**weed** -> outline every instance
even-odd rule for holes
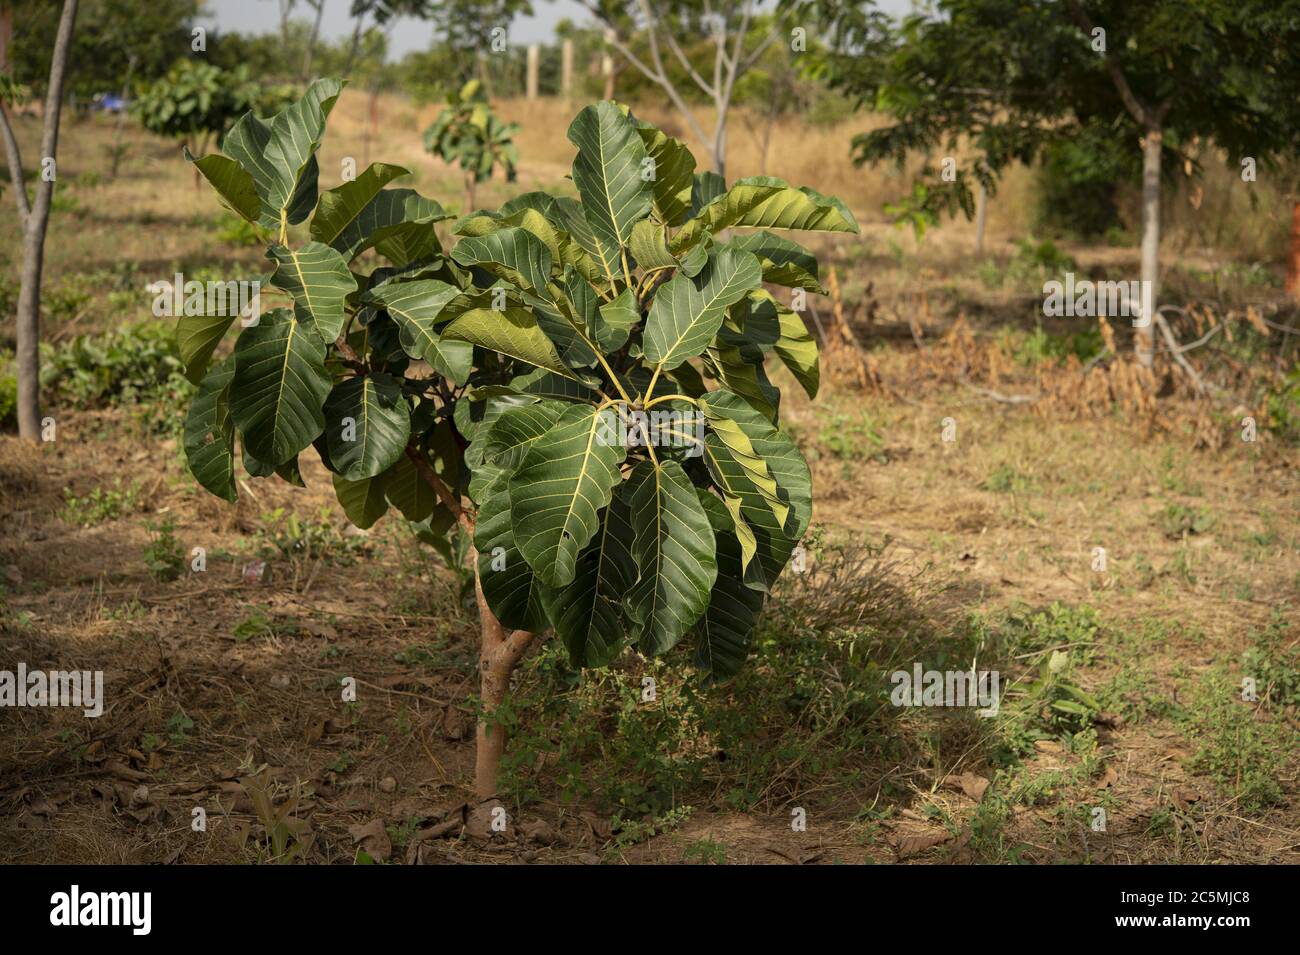
[[[152,523],[147,524],[150,540],[143,554],[145,564],[153,577],[160,582],[176,580],[181,574],[185,565],[184,555],[179,544],[174,536],[174,523],[168,519],[156,524]]]
[[[86,497],[75,497],[68,488],[64,490],[64,506],[60,512],[60,518],[66,523],[87,528],[118,519],[137,510],[140,502],[140,486],[133,482],[129,488],[123,488],[120,479],[115,479],[112,488],[95,487]]]

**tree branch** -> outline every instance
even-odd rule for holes
[[[0,133],[4,138],[12,188],[15,192],[15,197],[21,225],[25,230],[30,213],[30,209],[25,189],[25,183],[18,143],[12,130],[4,104],[0,101]]]
[[[1108,52],[1103,52],[1103,65],[1127,110],[1139,124],[1145,128],[1157,127],[1169,105],[1166,101],[1158,117],[1141,102],[1132,91],[1123,72],[1118,63]],[[1067,5],[1072,17],[1084,33],[1091,38],[1094,27],[1084,10],[1073,0],[1069,0]]]

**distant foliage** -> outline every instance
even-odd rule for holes
[[[131,108],[148,131],[171,138],[201,141],[212,135],[222,136],[239,116],[250,110],[269,111],[292,101],[294,92],[285,87],[265,87],[253,80],[246,66],[227,71],[210,64],[184,59],[179,61],[161,78],[145,87],[135,98]]]
[[[515,181],[518,156],[512,137],[519,129],[518,124],[503,123],[493,112],[478,80],[471,80],[456,93],[448,97],[448,105],[424,133],[424,143],[427,151],[452,165],[460,165],[469,182],[476,183],[490,178],[499,164],[504,170],[507,181]]]

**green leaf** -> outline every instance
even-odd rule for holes
[[[838,199],[823,196],[807,187],[795,189],[779,178],[760,176],[739,180],[727,192],[708,203],[674,235],[669,247],[677,254],[687,249],[707,233],[715,234],[723,229],[740,226],[844,232],[858,233],[858,226],[850,210]]]
[[[380,190],[329,244],[349,261],[371,246],[399,266],[430,257],[440,249],[436,233],[436,224],[450,217],[437,202],[422,196],[408,188]]]
[[[517,547],[512,520],[511,499],[504,489],[500,489],[479,507],[475,529],[475,546],[478,552],[478,575],[489,607],[505,627],[536,632],[546,629],[550,624],[541,598],[544,589],[538,576],[524,559]]]
[[[237,162],[219,154],[211,154],[196,160],[185,146],[183,150],[185,159],[193,163],[202,175],[217,191],[226,207],[249,222],[257,222],[261,212],[261,202],[252,176]]]
[[[726,193],[725,181],[721,175],[710,170],[702,173],[698,173],[693,177],[690,216],[694,217],[707,205],[717,198]]]
[[[399,510],[408,521],[419,522],[429,519],[438,503],[436,492],[422,476],[414,463],[404,452],[394,463],[385,475],[383,480],[384,494],[388,502]]]
[[[552,261],[551,253],[541,239],[522,228],[510,227],[481,236],[465,238],[458,243],[452,253],[453,260],[466,267],[476,266],[516,286],[537,291],[544,289],[549,279]]]
[[[700,399],[711,426],[706,438],[705,461],[711,475],[723,493],[741,498],[741,515],[755,536],[758,559],[745,579],[749,585],[766,591],[774,583],[808,526],[812,511],[811,478],[808,467],[793,442],[738,396],[719,389]],[[771,485],[763,476],[764,469],[777,488],[774,502]]]
[[[653,183],[642,176],[647,150],[632,121],[613,103],[604,101],[584,108],[569,127],[568,138],[579,149],[572,166],[573,181],[582,200],[582,211],[595,241],[593,250],[606,276],[612,279],[622,274],[621,251],[629,239],[635,223],[649,214],[653,199]]]
[[[763,594],[744,585],[744,568],[748,563],[742,552],[742,544],[731,532],[732,524],[725,505],[705,490],[699,490],[700,500],[715,534],[718,574],[711,592],[707,609],[695,626],[696,642],[695,666],[716,679],[732,676],[742,668],[748,652],[749,640],[763,602]]]
[[[183,443],[189,469],[200,485],[215,495],[233,503],[237,499],[233,453],[234,429],[228,404],[229,388],[234,373],[233,360],[227,359],[207,372],[200,383],[186,418]]]
[[[765,231],[737,237],[728,242],[728,246],[750,252],[758,257],[761,263],[764,282],[794,288],[801,288],[820,294],[826,294],[818,279],[819,270],[816,256],[798,244]]]
[[[363,173],[352,180],[332,189],[321,193],[310,226],[310,235],[313,240],[337,248],[334,243],[366,213],[384,186],[396,179],[409,174],[409,170],[399,166],[373,162]]]
[[[386,513],[388,506],[384,493],[384,480],[382,476],[355,481],[350,481],[334,473],[332,477],[335,493],[346,515],[353,524],[363,529],[369,528]]]
[[[609,503],[612,489],[621,479],[619,468],[626,456],[626,449],[609,435],[617,435],[617,416],[608,409],[598,413],[593,406],[578,405],[568,408],[530,449],[508,482],[512,520],[519,549],[538,576],[549,586],[561,587],[574,580],[576,559],[598,530],[598,512]]]
[[[295,319],[287,309],[274,309],[263,314],[258,323],[243,330],[234,349],[235,370],[230,392],[231,414],[249,451],[260,460],[274,466],[288,461],[311,443],[324,429],[325,420],[321,408],[332,382],[324,367],[325,348],[317,336]]]
[[[529,363],[567,377],[577,377],[562,361],[553,343],[539,325],[531,310],[516,305],[508,304],[501,310],[490,307],[476,307],[462,313],[443,328],[441,334],[444,339],[467,342]]]
[[[554,628],[568,650],[572,664],[578,667],[600,667],[611,661],[622,648],[624,637],[622,604],[636,579],[636,567],[631,551],[633,536],[626,498],[628,484],[624,483],[615,488],[610,505],[601,513],[599,530],[590,544],[579,556],[573,581],[564,587],[542,589],[541,599]]]
[[[650,219],[644,219],[634,225],[630,242],[630,249],[637,265],[644,271],[653,271],[679,267],[679,263],[669,252],[663,227]]]
[[[354,481],[379,475],[404,456],[411,430],[409,409],[396,380],[382,373],[346,379],[335,386],[324,403],[325,433],[330,457],[336,472],[346,479]]]
[[[783,306],[778,306],[777,311],[780,323],[780,336],[774,346],[775,351],[810,398],[815,398],[819,389],[819,354],[816,342],[800,315]]]
[[[740,346],[711,346],[708,351],[708,362],[712,372],[726,389],[744,398],[748,404],[774,424],[778,418],[780,392],[771,383],[766,374],[763,353],[758,347],[748,344]]]
[[[270,283],[293,296],[295,316],[299,322],[312,328],[326,344],[334,342],[342,332],[346,319],[344,299],[357,290],[357,283],[340,253],[320,242],[309,242],[302,249],[295,251],[277,244],[268,249],[267,256],[278,263]]]
[[[751,253],[721,249],[712,255],[706,268],[693,279],[678,274],[660,288],[649,311],[644,332],[644,352],[646,360],[670,370],[689,358],[701,354],[722,325],[728,307],[761,284],[761,271],[758,261]]]
[[[313,83],[299,100],[274,116],[269,124],[248,112],[236,122],[223,140],[222,149],[251,175],[261,206],[260,224],[267,228],[279,229],[283,223],[295,224],[304,220],[316,205],[318,167],[315,155],[324,132],[326,118],[336,102],[343,85],[339,79],[320,79]]]
[[[641,315],[636,296],[632,289],[627,288],[611,301],[598,305],[598,319],[591,322],[589,332],[602,350],[607,354],[614,352],[623,347],[632,331],[641,320]]]
[[[444,282],[430,279],[407,282],[393,282],[382,284],[364,294],[363,301],[381,305],[398,324],[401,346],[410,357],[427,361],[437,372],[458,385],[464,385],[468,380],[473,358],[473,346],[465,342],[448,340],[434,330],[434,324],[448,304],[462,294],[462,289]]]
[[[689,150],[682,142],[667,135],[657,128],[646,124],[637,128],[653,164],[653,206],[656,217],[664,224],[677,226],[684,222],[690,212],[696,162]]]
[[[178,319],[176,335],[178,352],[185,367],[185,375],[194,384],[202,381],[216,347],[234,321],[234,315],[184,315]]]
[[[627,596],[627,612],[634,625],[640,651],[649,655],[661,654],[675,645],[705,611],[717,573],[714,534],[693,485],[679,464],[671,460],[660,460],[658,464],[644,459],[637,464],[628,480],[630,523],[635,535],[632,550],[640,577]]]

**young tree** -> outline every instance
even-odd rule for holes
[[[517,124],[503,123],[494,113],[477,80],[470,80],[459,91],[448,96],[448,104],[424,133],[424,149],[450,165],[460,165],[464,178],[466,203],[463,211],[467,216],[474,208],[476,185],[480,181],[490,178],[496,165],[502,166],[508,183],[515,181],[518,156],[512,138],[519,128]]]
[[[1120,139],[1142,152],[1141,278],[1152,290],[1152,308],[1158,300],[1161,172],[1199,160],[1187,151],[1196,142],[1211,139],[1234,169],[1264,167],[1295,147],[1300,136],[1294,92],[1300,79],[1300,2],[1289,0],[1155,0],[1137,5],[1123,0],[939,0],[931,12],[907,18],[886,57],[862,57],[861,47],[880,42],[879,20],[865,20],[857,8],[835,10],[845,54],[837,59],[838,82],[868,105],[891,114],[893,124],[854,138],[857,161],[902,160],[911,152],[927,153],[925,201],[933,208],[972,210],[971,181],[991,187],[1009,163],[1033,163],[1047,146],[1066,137],[1100,134]],[[954,155],[964,137],[982,160],[949,183],[936,180],[934,159],[941,148]],[[1138,361],[1150,366],[1154,349],[1153,315],[1144,315],[1135,330]]]
[[[840,201],[769,178],[741,180],[728,189],[715,173],[698,174],[685,146],[608,101],[583,109],[569,128],[577,200],[534,191],[460,221],[455,249],[442,249],[434,226],[446,217],[438,204],[407,189],[383,187],[408,171],[382,163],[318,196],[316,151],[342,83],[322,79],[298,103],[268,121],[245,115],[224,140],[224,152],[195,162],[232,210],[275,233],[271,282],[289,301],[241,331],[230,358],[210,363],[234,316],[185,316],[178,325],[178,343],[198,392],[189,412],[184,442],[192,474],[209,491],[234,501],[236,439],[248,473],[299,482],[298,456],[312,445],[331,472],[339,501],[352,522],[367,528],[393,508],[433,540],[456,533],[467,546],[480,616],[480,704],[474,789],[484,799],[494,796],[505,739],[499,716],[516,662],[545,631],[554,630],[578,667],[604,666],[628,647],[661,655],[691,633],[700,669],[721,678],[742,666],[755,615],[806,529],[811,513],[811,476],[793,441],[777,427],[779,394],[765,375],[765,358],[775,353],[811,396],[818,387],[817,350],[801,319],[764,288],[764,283],[818,290],[816,257],[787,239],[762,230],[723,243],[717,233],[737,227],[857,231],[853,217]],[[388,262],[365,274],[361,254],[371,249]],[[290,228],[303,222],[311,240],[300,242]]]
[[[35,443],[41,440],[41,420],[39,390],[40,303],[44,248],[53,191],[57,175],[57,149],[64,84],[79,0],[65,0],[51,56],[35,197],[28,209],[21,159],[4,105],[0,101],[0,119],[23,232],[23,259],[16,324],[17,415],[20,436]]]
[[[707,147],[714,172],[725,177],[728,119],[737,83],[772,44],[782,37],[789,39],[790,19],[787,9],[779,9],[768,21],[765,29],[753,30],[762,0],[721,0],[717,5],[705,0],[579,0],[595,17],[611,29],[606,37],[619,53],[646,77],[660,87],[684,119],[694,136]],[[712,135],[707,134],[665,60],[669,52],[697,89],[716,109]],[[644,31],[648,46],[648,63],[622,38],[618,28],[628,22],[634,22]],[[697,37],[707,37],[712,49],[708,65],[698,53],[694,62],[689,55]]]

